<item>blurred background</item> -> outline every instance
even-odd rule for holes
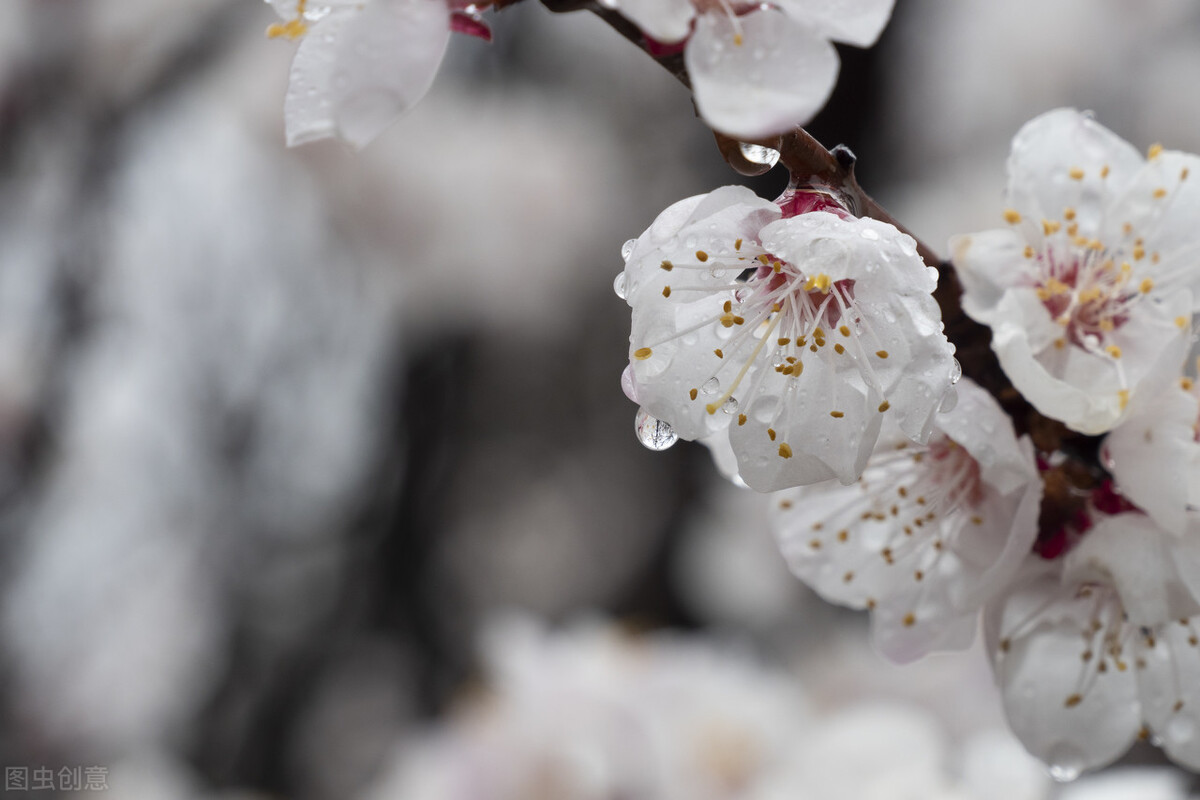
[[[628,309],[611,291],[622,247],[672,201],[739,180],[723,163],[682,86],[589,13],[554,16],[532,1],[487,16],[495,43],[456,36],[430,95],[361,154],[333,142],[285,149],[281,109],[293,45],[263,37],[273,11],[254,0],[4,0],[0,12],[0,765],[18,768],[101,766],[112,798],[461,798],[916,798],[1187,797],[1190,775],[1120,771],[1061,789],[1009,739],[983,655],[974,651],[896,668],[869,651],[864,617],[826,606],[789,576],[770,539],[760,498],[721,481],[702,448],[683,443],[659,454],[640,447],[618,379],[627,357]],[[835,98],[809,129],[825,144],[847,143],[858,155],[860,183],[937,250],[951,233],[987,228],[998,222],[1009,138],[1026,119],[1061,104],[1086,108],[1131,142],[1200,152],[1200,9],[1193,0],[1012,0],[1006,3],[901,0],[878,48],[845,50]],[[600,740],[578,698],[662,696],[666,685],[683,706],[712,702],[714,719],[754,707],[805,708],[782,721],[766,713],[735,720],[777,758],[748,758],[743,740],[693,750],[686,760],[630,765],[583,745],[546,777],[542,744]],[[841,771],[757,780],[754,772],[819,744]],[[644,703],[626,714],[678,743],[697,727]],[[887,751],[920,746],[929,770],[899,781]],[[750,185],[772,198],[787,180],[773,171]],[[1156,750],[1137,747],[1124,766],[1162,765]],[[678,776],[711,770],[722,779],[691,789]],[[528,711],[540,687],[556,687],[558,703]],[[569,717],[575,728],[525,724],[531,717]],[[60,778],[35,796],[71,793]]]

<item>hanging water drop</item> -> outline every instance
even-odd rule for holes
[[[638,393],[634,379],[632,366],[627,365],[624,369],[621,376],[621,388],[626,397],[634,403],[638,403]]]
[[[731,415],[737,413],[739,408],[739,403],[737,399],[733,397],[729,397],[722,406],[722,411],[726,414]]]
[[[702,392],[707,395],[713,395],[718,393],[720,389],[720,381],[715,377],[710,377],[701,387]]]
[[[958,400],[958,394],[954,386],[948,386],[943,394],[939,407],[939,412],[943,413],[947,413],[951,411],[957,406]]]
[[[742,156],[748,161],[752,163],[773,167],[778,161],[780,157],[780,153],[773,149],[760,145],[748,143],[740,143],[739,146]]]
[[[624,263],[628,263],[629,260],[636,245],[637,241],[636,239],[630,239],[624,243],[621,249],[621,255]]]
[[[960,363],[957,358],[953,358],[951,370],[950,379],[952,385],[957,384],[960,380],[962,376],[962,368]]]
[[[624,300],[627,296],[626,273],[622,270],[615,278],[613,284],[613,290],[617,297]]]
[[[1056,781],[1062,783],[1074,781],[1082,772],[1083,764],[1083,757],[1075,748],[1069,745],[1061,744],[1051,749],[1049,761],[1050,765],[1048,769],[1050,776]]]
[[[652,416],[643,409],[639,409],[635,417],[635,432],[640,443],[650,450],[659,451],[668,449],[678,441],[678,436],[670,424]]]
[[[865,228],[860,231],[860,236],[864,239],[875,241],[879,240],[880,237],[877,231],[871,228]]]

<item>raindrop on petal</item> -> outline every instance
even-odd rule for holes
[[[716,377],[712,377],[705,382],[701,387],[702,392],[707,395],[713,395],[720,391],[720,382]]]
[[[951,411],[957,406],[958,400],[958,395],[957,390],[952,386],[948,386],[942,396],[939,408],[940,413],[947,413]]]
[[[633,375],[633,370],[631,365],[627,365],[623,371],[621,377],[621,387],[623,392],[629,400],[635,403],[639,402],[638,399],[636,386]]]
[[[955,357],[952,361],[951,374],[950,376],[951,384],[957,384],[960,380],[962,376],[962,368],[960,363]]]
[[[613,290],[617,297],[621,299],[626,299],[627,294],[626,279],[626,273],[622,270],[615,278],[613,284]]]
[[[780,157],[780,153],[773,149],[761,145],[746,143],[740,143],[739,146],[742,156],[748,161],[752,163],[773,167],[778,161]]]
[[[737,399],[733,397],[729,397],[722,406],[722,411],[726,414],[731,415],[738,412],[739,404]]]
[[[678,441],[678,436],[670,424],[652,416],[642,409],[638,409],[635,419],[635,431],[638,439],[642,445],[651,450],[660,451],[668,449]]]
[[[621,249],[621,255],[624,262],[628,262],[636,245],[637,241],[636,239],[630,239],[625,242]]]

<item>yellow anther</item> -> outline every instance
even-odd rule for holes
[[[739,238],[735,240],[734,246],[735,250],[740,250],[743,243],[743,239]]]
[[[1175,323],[1178,327],[1182,329],[1186,327],[1188,323],[1188,319],[1184,316],[1177,316],[1175,319]]]
[[[1044,233],[1047,237],[1056,233],[1061,229],[1061,223],[1057,221],[1044,219],[1042,222]]]
[[[705,405],[706,412],[710,415],[714,415],[719,407],[716,403],[710,403]]]
[[[1110,168],[1107,164],[1101,167],[1100,176],[1102,179],[1107,178],[1110,173]]]
[[[1180,181],[1183,181],[1187,179],[1189,175],[1189,167],[1182,167],[1180,174]]]
[[[1068,236],[1075,237],[1077,236],[1079,228],[1078,223],[1072,222],[1066,229]]]
[[[1163,152],[1163,146],[1158,143],[1154,143],[1148,149],[1147,154],[1147,158],[1152,160],[1158,157]]]
[[[1129,401],[1129,390],[1123,389],[1118,392],[1120,408],[1123,412],[1127,406]]]
[[[851,331],[850,331],[849,327],[843,324],[839,327],[839,331],[842,335],[847,337],[850,336]]]
[[[813,335],[815,339],[823,339],[826,334],[822,327],[817,326],[814,330]]]
[[[882,413],[887,411],[890,407],[890,403],[885,400],[878,406],[878,412]]]
[[[1129,275],[1132,271],[1132,265],[1127,261],[1121,263],[1120,269],[1124,275]]]
[[[734,316],[733,319],[734,324],[738,325],[742,325],[745,321],[742,316]]]
[[[775,261],[772,266],[773,272],[778,275],[781,272],[783,267],[783,263],[779,261]]]
[[[1099,320],[1099,326],[1102,331],[1107,332],[1112,332],[1115,328],[1115,324],[1111,318],[1106,317]]]
[[[726,313],[721,315],[718,319],[721,325],[726,328],[732,327],[736,318],[731,314]]]
[[[732,309],[732,301],[726,300],[723,304],[722,308],[725,313],[730,313]]]
[[[303,1],[297,7],[297,17],[284,23],[275,23],[269,26],[266,32],[267,37],[273,39],[282,37],[293,41],[303,36],[307,32],[308,27],[304,20],[299,15],[303,13]]]
[[[1143,246],[1137,245],[1133,250],[1133,256],[1134,260],[1139,260],[1143,259],[1145,255],[1145,251]]]
[[[784,346],[788,345],[792,340],[788,337],[781,337],[777,339],[777,344],[780,346]]]
[[[763,266],[767,266],[772,262],[769,256],[765,254],[760,254],[757,258]]]
[[[903,625],[906,627],[911,627],[915,624],[916,620],[915,616],[911,611],[904,616],[903,621]]]
[[[1089,249],[1099,252],[1105,250],[1105,247],[1101,241],[1097,239],[1092,239],[1087,245]]]
[[[1154,288],[1154,284],[1153,280],[1149,278],[1144,278],[1139,287],[1140,292],[1144,294],[1149,293]]]
[[[744,42],[744,37],[740,32],[736,32],[733,37],[733,42],[735,46],[741,46]]]
[[[742,426],[747,422],[747,417],[744,413],[738,414],[738,425]]]
[[[976,525],[982,525],[984,519],[980,516],[976,515],[971,517],[971,522]]]
[[[783,458],[787,459],[792,457],[792,451],[790,447],[787,443],[783,443],[779,445],[778,452],[779,456]]]
[[[771,441],[775,441],[776,437],[776,431],[772,428],[767,428],[767,435]]]
[[[1119,346],[1110,344],[1104,348],[1105,350],[1112,358],[1117,359],[1121,358],[1122,352]]]
[[[1034,255],[1034,250],[1032,246],[1027,245],[1024,250],[1024,256],[1028,259],[1032,259]]]
[[[889,355],[888,351],[884,350],[878,350],[875,354],[882,359],[886,359]]]
[[[1008,208],[1003,213],[1004,219],[1010,224],[1018,224],[1021,220],[1021,214],[1014,209]]]
[[[1074,236],[1072,239],[1072,243],[1076,246],[1081,248],[1085,248],[1089,245],[1089,241],[1086,237],[1078,236]]]
[[[723,350],[719,348],[718,348],[713,351],[715,355],[719,358],[723,358]]]
[[[668,260],[663,260],[660,265],[660,268],[665,271],[671,271],[673,268],[673,263]]]
[[[836,353],[840,355],[844,354],[845,350],[844,346],[837,342],[834,347]]]
[[[1068,173],[1070,178],[1078,181],[1083,179],[1085,174],[1083,169],[1078,167],[1072,167]]]
[[[1193,380],[1187,377],[1182,377],[1180,380],[1180,385],[1183,390],[1187,391],[1191,391],[1194,385]]]
[[[1153,198],[1160,199],[1166,196],[1167,192],[1166,188],[1162,187],[1157,187],[1153,192]]]
[[[700,262],[706,262],[709,258],[708,254],[704,251],[696,251],[695,256]]]
[[[698,388],[693,388],[689,390],[689,395],[690,399],[694,401],[698,395]]]
[[[1128,235],[1132,233],[1133,227],[1131,223],[1127,222],[1123,224],[1122,229],[1124,234]]]
[[[636,360],[644,360],[649,359],[652,355],[652,349],[648,347],[643,347],[635,350],[633,355]]]
[[[1054,341],[1054,347],[1061,350],[1066,346],[1066,342],[1064,338],[1059,338]]]
[[[1073,694],[1068,696],[1064,702],[1064,706],[1067,708],[1072,708],[1079,705],[1082,701],[1083,697],[1079,694]]]
[[[834,410],[829,413],[831,417],[839,419],[844,417],[844,413],[838,410]]]
[[[671,287],[668,285],[662,289],[662,294],[664,298],[669,298],[671,293]]]
[[[1063,217],[1068,221],[1073,221],[1076,216],[1076,212],[1074,208],[1070,207],[1066,207],[1063,213]]]

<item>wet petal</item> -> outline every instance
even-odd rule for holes
[[[781,0],[779,7],[793,19],[817,29],[824,35],[832,40],[861,47],[868,47],[874,44],[891,16],[895,0]]]

